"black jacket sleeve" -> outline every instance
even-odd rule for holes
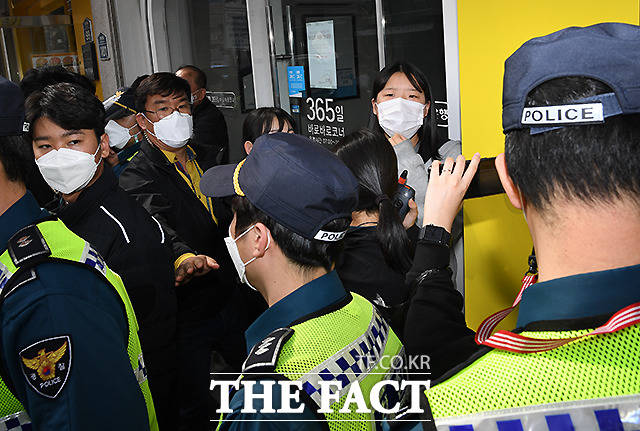
[[[196,253],[179,237],[177,232],[171,227],[177,225],[176,220],[173,220],[172,203],[163,195],[157,192],[152,180],[145,179],[134,167],[130,165],[122,173],[119,179],[120,186],[145,208],[149,214],[155,218],[161,225],[171,244],[174,260],[186,253]]]
[[[478,348],[474,340],[475,333],[467,327],[462,309],[464,304],[462,295],[454,289],[448,264],[449,260],[449,248],[420,240],[417,245],[413,266],[407,274],[407,282],[415,291],[412,297],[406,317],[404,339],[407,354],[429,358],[429,369],[418,369],[417,372],[431,372],[430,378],[434,380],[473,354]],[[423,364],[427,362],[418,359],[412,363]],[[415,366],[410,372],[416,372]],[[416,378],[425,377],[416,374]]]

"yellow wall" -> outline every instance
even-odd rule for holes
[[[538,0],[534,1],[478,0],[458,0],[458,15],[462,138],[464,156],[469,157],[479,150],[484,158],[494,156],[504,150],[504,138],[501,127],[501,98],[504,60],[528,39],[544,35],[568,26],[584,26],[600,22],[613,21],[639,24],[640,0],[619,0],[604,2],[600,0]],[[505,195],[471,200],[465,203],[464,213],[465,229],[465,262],[466,314],[468,324],[474,329],[488,315],[500,309],[510,306],[520,286],[520,280],[527,267],[527,258],[531,248],[531,239],[521,214],[511,207]],[[515,314],[503,323],[504,328],[514,328]]]

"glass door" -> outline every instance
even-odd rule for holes
[[[379,69],[378,44],[376,21],[376,6],[374,0],[330,1],[303,0],[270,0],[267,11],[269,30],[271,34],[271,58],[275,104],[290,112],[296,121],[298,132],[329,148],[346,134],[369,124],[371,113],[371,81]]]
[[[194,65],[203,70],[207,77],[207,96],[223,113],[228,130],[230,161],[238,161],[243,157],[242,148],[242,125],[247,112],[256,107],[253,79],[246,0],[165,0],[166,33],[169,63],[172,72],[187,64]]]

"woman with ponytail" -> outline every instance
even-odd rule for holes
[[[406,62],[396,62],[379,71],[373,82],[371,97],[373,120],[373,130],[383,133],[393,147],[398,162],[398,171],[408,170],[407,184],[415,190],[416,202],[418,206],[418,225],[422,226],[425,193],[428,181],[428,169],[435,160],[443,161],[448,157],[454,159],[461,154],[461,141],[437,139],[435,117],[432,113],[432,101],[429,83],[424,73],[413,64]],[[462,216],[460,212],[454,221],[452,233],[452,246],[450,256],[450,266],[454,274],[454,281],[457,277],[458,261],[462,262]]]
[[[346,289],[359,294],[376,304],[378,308],[397,334],[402,334],[404,318],[403,306],[409,298],[409,290],[405,283],[405,275],[411,265],[412,249],[405,229],[413,225],[417,216],[417,207],[414,201],[410,201],[411,210],[404,220],[400,220],[397,209],[393,206],[392,199],[398,186],[397,160],[393,149],[384,136],[366,129],[361,129],[342,139],[334,148],[334,152],[350,169],[358,180],[359,186],[358,206],[352,214],[352,224],[346,235],[343,256],[337,265],[336,269]]]

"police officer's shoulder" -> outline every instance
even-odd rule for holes
[[[292,328],[284,327],[273,331],[262,340],[254,345],[243,365],[243,375],[253,374],[270,373],[274,372],[277,364],[278,357],[282,348],[288,339],[293,335],[294,331]]]
[[[115,289],[109,287],[108,280],[95,269],[84,263],[51,258],[51,251],[41,232],[36,225],[31,225],[22,229],[12,236],[7,244],[7,252],[17,270],[12,275],[4,264],[0,264],[0,303],[3,308],[3,312],[10,316],[12,310],[17,311],[39,300],[48,295],[69,295],[93,303],[113,304],[113,300],[117,301],[118,297]],[[6,304],[16,304],[21,303],[22,307],[5,307]],[[124,312],[124,307],[119,305],[120,313]],[[97,255],[95,251],[87,256]]]

